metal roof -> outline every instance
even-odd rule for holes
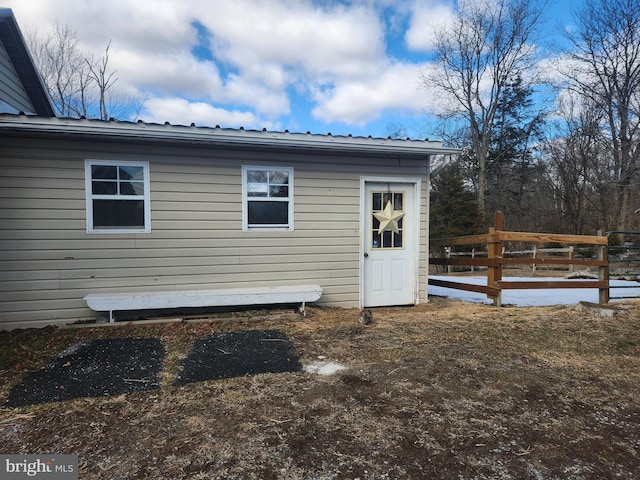
[[[0,134],[10,136],[16,136],[68,138],[74,137],[89,138],[121,143],[129,142],[230,146],[249,148],[272,148],[314,150],[328,150],[350,152],[418,155],[457,154],[460,150],[444,147],[440,140],[426,140],[405,139],[323,134],[280,132],[276,131],[227,128],[177,125],[113,120],[107,121],[88,119],[58,118],[50,118],[22,115],[0,114]]]
[[[41,77],[36,68],[32,58],[27,48],[23,37],[11,9],[7,8],[0,8],[0,39],[5,47],[12,63],[26,91],[37,114],[42,116],[53,117],[55,114],[48,94]]]

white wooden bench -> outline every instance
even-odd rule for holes
[[[303,314],[306,303],[317,301],[321,296],[324,290],[318,285],[300,285],[298,286],[282,286],[181,291],[142,292],[120,293],[99,293],[86,295],[84,299],[89,307],[95,311],[109,311],[110,322],[114,322],[113,311],[145,310],[179,308],[231,306],[235,306],[300,303]]]

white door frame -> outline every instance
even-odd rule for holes
[[[368,199],[365,190],[366,183],[380,183],[411,184],[414,188],[414,217],[412,220],[415,226],[412,241],[413,246],[414,274],[415,283],[414,288],[414,304],[419,304],[420,298],[420,261],[421,211],[422,179],[418,177],[384,176],[360,176],[360,212],[359,245],[359,275],[360,279],[359,286],[359,307],[363,309],[364,301],[364,239],[366,234],[364,230],[365,220],[365,216],[371,213],[367,211]]]

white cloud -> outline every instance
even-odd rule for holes
[[[325,6],[318,6],[309,1],[294,1],[266,0],[258,3],[250,0],[220,0],[215,3],[215,14],[200,17],[200,21],[214,34],[214,50],[220,58],[232,63],[241,70],[255,70],[255,64],[279,64],[289,68],[300,68],[305,75],[319,75],[330,74],[344,76],[358,76],[371,70],[374,65],[384,58],[384,35],[382,23],[374,10],[355,5],[350,7],[337,3],[329,3]]]
[[[243,105],[250,105],[260,113],[273,117],[290,113],[290,104],[288,96],[285,91],[277,89],[271,89],[261,84],[252,82],[245,77],[231,75],[226,86],[226,90],[227,98],[231,100],[235,103],[239,103]]]
[[[172,56],[147,55],[140,51],[128,50],[120,51],[115,44],[110,56],[110,65],[116,70],[120,81],[141,86],[141,89],[165,95],[178,94],[199,98],[205,98],[214,99],[224,97],[224,86],[218,68],[213,62],[199,61],[187,52],[182,52]]]
[[[396,110],[414,114],[422,111],[428,98],[420,84],[420,73],[423,66],[413,64],[396,62],[387,66],[376,75],[355,81],[343,82],[329,89],[316,91],[316,99],[319,105],[313,109],[313,116],[330,123],[334,118],[339,118],[345,123],[361,125],[380,117],[385,110]]]
[[[150,95],[143,118],[159,122],[259,126],[277,125],[292,112],[292,91],[310,102],[314,117],[328,123],[364,124],[390,110],[416,113],[426,107],[421,103],[429,98],[418,86],[419,65],[390,59],[387,55],[386,29],[401,29],[411,11],[411,24],[404,41],[417,52],[428,49],[429,41],[424,32],[423,21],[446,18],[447,7],[427,0],[369,0],[318,2],[310,0],[220,0],[205,2],[198,0],[113,0],[106,2],[91,0],[7,0],[22,27],[45,31],[56,21],[69,24],[77,32],[83,49],[99,57],[111,39],[110,66],[117,70],[118,87],[126,91]],[[195,46],[209,48],[213,59],[193,56]],[[194,21],[206,29],[206,43],[198,45],[199,37]],[[313,129],[303,124],[303,130]]]
[[[411,8],[412,14],[410,24],[405,36],[405,40],[408,47],[413,50],[427,52],[433,50],[436,38],[435,33],[442,28],[446,28],[452,24],[454,18],[453,7],[451,1],[433,0],[416,0]]]
[[[581,64],[569,54],[560,54],[558,55],[548,56],[540,60],[538,67],[539,73],[542,80],[557,85],[566,84],[569,79],[574,78],[579,72]]]
[[[238,127],[257,128],[263,124],[253,113],[234,110],[229,110],[217,108],[209,104],[201,102],[193,102],[180,98],[150,98],[145,104],[145,108],[140,116],[145,122],[163,123],[167,121],[173,124],[190,125],[192,122],[200,126],[208,126],[219,125],[227,127]]]
[[[190,24],[191,13],[186,2],[180,2],[169,0],[112,0],[105,2],[86,0],[9,0],[9,5],[13,10],[21,27],[30,26],[36,27],[41,31],[47,30],[54,22],[69,23],[78,34],[82,47],[95,54],[101,54],[110,40],[128,49],[140,50],[152,55],[158,53],[170,54],[195,41],[196,34]]]

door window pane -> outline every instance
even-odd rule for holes
[[[394,196],[394,205],[393,203],[394,210],[397,210],[402,211],[403,209],[403,193],[395,193]]]
[[[383,232],[382,236],[383,240],[382,244],[382,248],[392,248],[393,246],[392,239],[393,241],[392,232],[387,230]]]
[[[373,207],[372,205],[373,211],[382,210],[382,194],[380,193],[373,193],[372,198]]]
[[[393,243],[394,247],[401,247],[403,244],[403,230],[401,230],[397,233],[394,233]]]

